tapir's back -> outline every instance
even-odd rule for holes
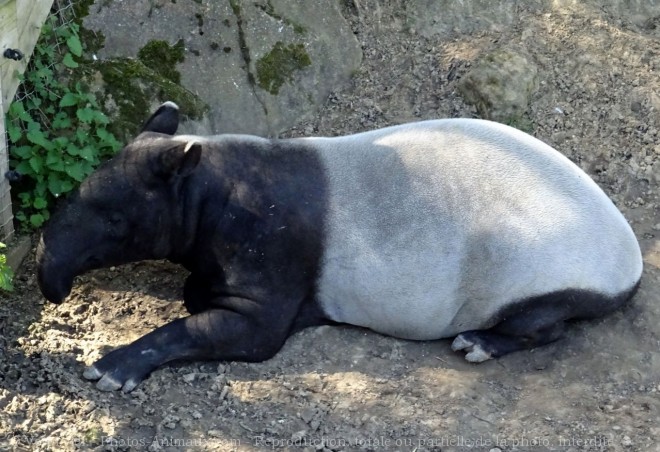
[[[327,176],[329,205],[325,223],[324,254],[318,288],[318,299],[331,319],[356,324],[392,335],[416,339],[444,338],[465,330],[484,328],[498,309],[513,302],[564,289],[581,289],[613,296],[631,288],[641,276],[642,262],[637,241],[625,219],[598,186],[569,160],[545,144],[513,128],[487,121],[466,119],[449,119],[409,124],[346,137],[305,139],[318,153]]]

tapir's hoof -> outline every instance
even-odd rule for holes
[[[124,392],[131,392],[140,382],[130,378],[122,383],[121,381],[109,374],[101,374],[94,366],[90,366],[83,373],[84,378],[91,380],[98,380],[96,387],[102,391],[115,391],[120,389]]]
[[[452,350],[457,351],[462,351],[466,352],[465,359],[470,362],[475,363],[479,363],[493,358],[494,357],[479,344],[469,339],[464,334],[459,334],[454,340],[451,346]]]
[[[138,384],[134,379],[130,379],[123,383],[118,380],[109,374],[104,374],[93,365],[84,370],[83,377],[89,380],[98,380],[96,387],[102,391],[114,391],[121,389],[125,392],[131,392]]]
[[[150,373],[154,366],[147,364],[143,361],[136,365],[131,365],[131,352],[130,345],[116,350],[108,354],[84,370],[83,377],[88,380],[98,380],[96,387],[102,391],[115,391],[120,389],[124,392],[129,392],[136,388],[139,383]]]

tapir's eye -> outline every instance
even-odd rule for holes
[[[114,211],[108,218],[108,232],[114,237],[121,237],[127,234],[128,231],[127,222],[123,215]]]

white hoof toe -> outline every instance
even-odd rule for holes
[[[478,363],[486,361],[492,358],[491,354],[483,350],[480,345],[474,345],[471,350],[465,355],[465,359],[470,362],[474,363]]]
[[[122,387],[122,385],[120,382],[106,374],[100,379],[96,385],[97,388],[102,391],[114,391]]]
[[[97,380],[103,376],[103,374],[93,365],[86,368],[83,373],[83,377],[86,379],[91,380]]]
[[[451,347],[453,351],[465,350],[466,349],[473,346],[474,344],[470,341],[466,340],[462,335],[458,335],[454,340],[452,343]]]
[[[465,338],[461,333],[454,340],[451,346],[453,351],[462,351],[466,353],[465,358],[468,362],[475,363],[479,363],[491,359],[492,355],[484,350],[481,345],[477,344],[474,342]]]

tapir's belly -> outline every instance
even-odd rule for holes
[[[631,288],[640,277],[642,265],[638,244],[627,222],[597,185],[565,158],[541,142],[512,129],[482,121],[456,120],[421,123],[336,139],[316,139],[307,141],[319,152],[327,176],[328,207],[324,221],[324,251],[317,287],[317,299],[329,319],[362,326],[390,335],[412,339],[431,339],[447,337],[468,330],[488,327],[499,310],[510,303],[564,289],[581,289],[612,295]]]
[[[456,327],[454,320],[461,307],[455,294],[457,286],[453,272],[449,271],[443,274],[436,270],[445,266],[432,251],[419,255],[391,256],[381,255],[356,242],[351,238],[347,238],[347,244],[351,244],[351,252],[345,255],[329,252],[324,260],[322,277],[319,286],[318,298],[327,316],[334,321],[362,326],[392,336],[410,339],[433,339],[452,336],[468,329],[476,329],[482,326],[478,318],[467,324]]]

